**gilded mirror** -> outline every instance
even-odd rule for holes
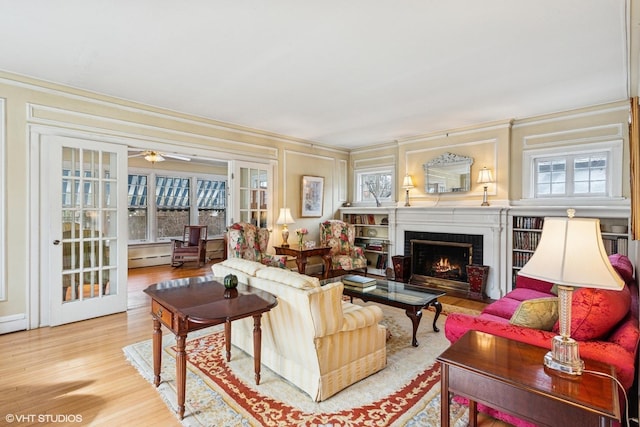
[[[432,194],[462,192],[466,192],[470,190],[471,180],[470,173],[473,162],[473,158],[446,152],[423,165],[425,177],[425,193]]]

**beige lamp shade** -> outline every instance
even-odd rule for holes
[[[599,220],[590,218],[552,218],[545,218],[540,241],[532,257],[518,273],[523,276],[572,287],[584,287],[615,290],[621,290],[624,286],[624,282],[611,265],[602,241]]]
[[[403,181],[402,188],[405,189],[410,189],[414,188],[414,185],[411,176],[408,174],[406,174]]]
[[[487,167],[482,167],[484,168],[480,170],[478,177],[477,183],[485,184],[493,182],[493,178],[491,170],[486,168]]]
[[[280,225],[284,225],[293,223],[295,222],[292,216],[289,208],[280,208],[280,211],[279,216],[276,222],[276,224]]]

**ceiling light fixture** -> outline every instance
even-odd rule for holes
[[[153,151],[151,151],[143,157],[145,158],[145,159],[153,164],[157,162],[161,162],[165,160],[165,158],[157,152]]]

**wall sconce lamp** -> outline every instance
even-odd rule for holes
[[[582,374],[584,363],[579,356],[578,342],[570,337],[571,323],[572,291],[576,287],[615,290],[623,290],[624,282],[612,267],[603,244],[599,220],[590,218],[574,218],[575,210],[567,209],[568,218],[545,218],[539,244],[531,258],[517,274],[553,283],[558,285],[559,315],[559,335],[552,338],[552,349],[544,356],[544,366],[558,373],[577,376]]]
[[[477,183],[484,184],[483,202],[482,202],[481,206],[489,206],[487,195],[488,184],[493,182],[492,174],[490,169],[484,167],[480,171],[478,177]]]
[[[281,246],[288,247],[289,245],[287,241],[289,236],[288,225],[295,222],[292,216],[289,208],[280,208],[279,216],[276,222],[277,225],[282,225],[282,238],[283,242],[282,242]]]
[[[409,193],[410,189],[414,188],[414,185],[411,176],[407,173],[404,178],[403,182],[402,187],[406,191],[405,204],[406,207],[410,206],[409,197]]]

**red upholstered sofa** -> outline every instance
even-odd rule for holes
[[[620,255],[613,255],[608,258],[616,270],[625,281],[626,285],[622,291],[606,291],[587,288],[574,289],[572,305],[572,337],[580,342],[579,350],[581,358],[606,362],[614,366],[618,378],[627,391],[634,383],[636,354],[640,336],[638,314],[638,288],[633,277],[633,266],[627,257]],[[557,321],[551,330],[534,329],[510,323],[511,318],[523,301],[533,299],[554,297],[551,283],[518,276],[515,289],[499,300],[489,305],[477,316],[455,313],[448,316],[445,325],[445,335],[452,344],[469,330],[476,330],[550,349],[552,338],[557,334],[558,326]],[[478,405],[479,410],[504,421],[517,426],[532,426],[532,424],[483,405]]]

